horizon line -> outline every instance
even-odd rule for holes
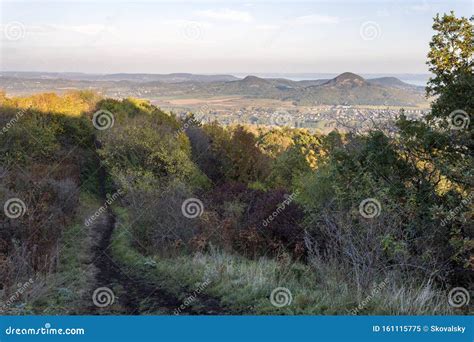
[[[118,74],[137,75],[141,74],[152,75],[168,75],[179,74],[202,75],[207,76],[228,75],[232,76],[241,75],[245,75],[250,76],[258,74],[263,75],[263,74],[286,75],[318,75],[322,74],[331,75],[329,74],[339,75],[345,73],[351,73],[359,75],[432,75],[432,73],[426,72],[357,72],[351,71],[327,72],[279,72],[275,71],[255,72],[205,72],[205,73],[181,71],[165,72],[128,72],[124,71],[116,72],[98,72],[76,71],[55,71],[39,70],[41,71],[33,70],[0,70],[0,73],[43,73],[74,74],[97,75],[111,75]]]

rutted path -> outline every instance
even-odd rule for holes
[[[129,315],[152,314],[163,314],[172,315],[184,301],[157,284],[147,280],[145,276],[139,277],[125,270],[114,261],[110,248],[112,237],[116,224],[116,217],[109,207],[93,225],[93,235],[97,243],[93,248],[93,263],[96,269],[95,283],[91,288],[89,299],[90,306],[86,309],[88,314],[124,314]],[[193,305],[183,310],[181,314],[201,315],[218,314],[230,314],[229,310],[221,306],[219,300],[201,293]],[[106,307],[99,307],[92,302],[93,291],[101,287],[105,287],[112,290],[114,302]],[[101,197],[105,200],[105,171],[101,168],[99,177]],[[101,297],[96,295],[98,303],[111,300],[105,296]],[[181,285],[184,299],[187,293],[192,292]]]
[[[180,305],[181,301],[174,296],[144,279],[136,278],[132,277],[121,269],[121,268],[112,258],[110,246],[112,234],[115,226],[115,215],[109,210],[104,214],[105,218],[95,227],[100,236],[99,242],[94,249],[94,255],[95,259],[94,264],[97,270],[96,279],[96,287],[106,287],[113,290],[115,299],[115,303],[109,306],[103,308],[99,308],[93,304],[93,310],[95,313],[135,314],[150,313],[163,314],[172,314],[174,309]]]

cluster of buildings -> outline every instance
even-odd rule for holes
[[[292,127],[325,130],[337,128],[345,128],[356,127],[360,128],[369,127],[373,127],[377,123],[393,122],[400,114],[400,109],[384,108],[366,108],[359,106],[355,107],[351,106],[319,106],[315,107],[266,108],[262,107],[239,108],[234,111],[227,109],[223,110],[208,108],[205,112],[201,109],[197,110],[191,110],[200,121],[204,123],[208,123],[216,121],[223,125],[240,124],[262,125],[269,126],[287,126]],[[418,119],[427,114],[429,110],[415,109],[403,110],[406,116],[411,119]],[[180,115],[184,116],[190,111],[181,111]]]

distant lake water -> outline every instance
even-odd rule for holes
[[[428,77],[426,80],[415,79],[405,78],[398,78],[402,81],[406,83],[407,83],[419,86],[426,86],[428,81]]]

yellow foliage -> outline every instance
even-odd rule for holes
[[[25,97],[16,97],[8,98],[0,95],[0,105],[21,108],[30,108],[39,110],[45,112],[52,112],[74,116],[78,116],[85,112],[89,112],[95,108],[96,104],[100,98],[96,93],[89,91],[75,91],[66,93],[63,95],[58,95],[54,93],[46,93],[36,94]]]

